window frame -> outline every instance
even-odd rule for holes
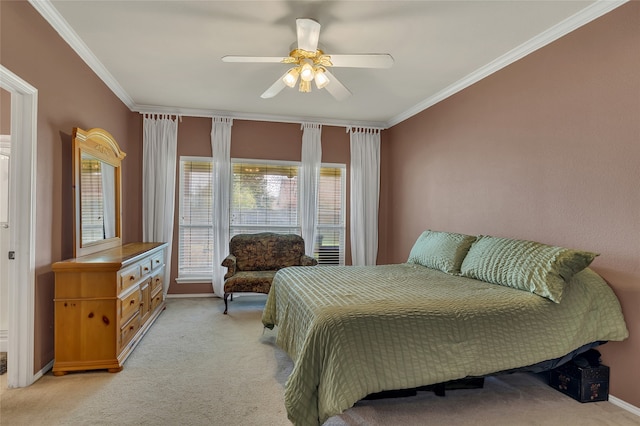
[[[213,222],[210,226],[196,225],[184,225],[182,219],[184,208],[184,202],[183,189],[185,177],[184,168],[186,162],[207,162],[213,166],[213,158],[202,156],[179,156],[179,163],[178,196],[179,200],[178,213],[178,235],[177,242],[178,262],[176,283],[180,284],[193,283],[211,283],[211,277],[193,274],[180,274],[180,259],[183,254],[181,241],[182,227],[195,228],[213,228]],[[345,265],[346,249],[346,207],[347,165],[340,163],[321,163],[320,168],[332,168],[340,170],[340,219],[338,224],[317,224],[315,228],[336,229],[342,236],[340,243],[342,249],[338,259],[339,265]],[[253,164],[264,164],[276,166],[284,166],[297,167],[298,175],[303,164],[299,161],[275,160],[263,159],[231,158],[232,170],[234,164],[240,163]],[[282,229],[290,230],[294,227],[296,233],[301,234],[299,210],[295,227],[283,225]],[[265,227],[261,225],[255,225],[256,232]],[[233,227],[229,222],[230,237],[234,235],[232,231]],[[250,225],[241,225],[244,229],[253,227]],[[275,231],[279,226],[269,226]],[[229,189],[232,197],[233,187]],[[229,185],[234,185],[232,179]]]

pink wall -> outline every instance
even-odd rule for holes
[[[640,406],[640,292],[640,57],[640,2],[631,2],[621,7],[389,130],[388,171],[385,176],[387,207],[382,219],[389,228],[387,262],[403,262],[421,231],[428,228],[472,234],[483,234],[535,240],[545,243],[594,251],[602,254],[591,264],[610,284],[620,299],[631,337],[623,342],[611,342],[602,348],[604,362],[611,365],[611,394],[636,406]]]
[[[256,121],[234,120],[232,128],[231,145],[231,158],[282,160],[287,161],[301,161],[301,149],[302,133],[300,124],[280,123]],[[201,156],[208,157],[212,156],[210,135],[212,122],[211,118],[200,118],[184,117],[178,128],[178,156]],[[341,163],[347,165],[347,176],[349,172],[350,155],[349,136],[342,127],[322,126],[322,161],[329,163]],[[212,284],[178,284],[174,281],[177,275],[178,231],[178,226],[174,227],[172,264],[171,269],[171,278],[169,293],[178,294],[212,293]],[[347,225],[347,249],[346,262],[350,264],[350,250],[349,229]],[[178,195],[176,192],[176,209],[174,223],[178,224]],[[347,219],[349,214],[348,208],[349,200],[347,196]],[[349,183],[347,178],[347,195],[349,192]]]
[[[72,228],[71,147],[71,135],[73,127],[89,128],[102,127],[111,132],[127,154],[123,164],[123,212],[123,237],[126,242],[141,239],[141,210],[137,200],[141,197],[140,152],[140,139],[130,132],[138,115],[131,112],[90,69],[27,1],[3,2],[0,20],[2,64],[38,90],[36,241],[35,336],[35,352],[34,367],[36,372],[53,359],[53,300],[54,276],[51,270],[51,263],[73,256]]]
[[[11,132],[11,93],[1,88],[0,89],[0,135],[9,135]]]

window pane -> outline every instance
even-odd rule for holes
[[[268,231],[281,232],[296,231],[298,224],[297,193],[298,166],[260,163],[233,163],[233,171],[230,220],[232,234],[241,233],[236,231],[241,228],[245,231],[257,232]]]
[[[183,277],[188,276],[206,277],[211,275],[213,258],[212,221],[212,164],[210,160],[181,160],[180,191],[180,211],[178,259],[178,275]]]
[[[338,225],[343,223],[342,201],[342,177],[340,168],[321,168],[319,184],[318,224],[323,225],[325,224]]]
[[[208,161],[189,161],[182,163],[182,209],[180,215],[180,223],[186,225],[212,225],[212,174],[212,163]]]
[[[318,223],[316,233],[316,244],[314,250],[314,254],[320,265],[344,265],[345,238],[344,201],[345,167],[322,167],[320,171],[319,188]]]

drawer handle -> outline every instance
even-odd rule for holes
[[[160,263],[160,260],[157,259],[155,260],[156,264]]]
[[[134,277],[133,275],[129,277],[130,282],[131,281],[135,280],[135,275]]]
[[[133,305],[135,302],[135,300],[131,300],[130,303],[130,305]]]
[[[154,281],[159,282],[160,280],[160,278],[156,278],[156,280]]]
[[[144,269],[145,273],[147,271],[149,271],[149,269],[150,268],[146,267]]]
[[[104,317],[103,315],[102,320],[105,325],[109,325],[110,323],[109,319],[105,316]]]
[[[129,328],[129,330],[134,330],[134,326],[132,324]]]

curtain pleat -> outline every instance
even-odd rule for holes
[[[318,188],[322,154],[321,141],[321,135],[322,127],[318,124],[303,123],[302,151],[301,160],[302,166],[300,170],[299,183],[299,210],[302,236],[305,242],[305,253],[313,257],[316,234],[316,230],[318,214]]]
[[[231,179],[232,172],[230,155],[232,119],[221,117],[214,117],[212,121],[211,141],[213,162],[212,179],[212,185],[213,199],[212,203],[213,225],[213,262],[212,283],[214,295],[222,297],[224,293],[224,276],[227,269],[221,265],[229,250],[229,229],[230,223],[229,219],[230,203]]]
[[[143,129],[143,227],[143,242],[168,242],[165,265],[165,276],[163,288],[166,295],[170,282],[170,277],[175,197],[175,182],[177,158],[177,141],[178,117],[172,120],[170,115],[145,115]]]
[[[351,162],[351,191],[350,230],[352,258],[352,264],[356,266],[376,265],[378,246],[378,214],[380,179],[379,175],[380,163],[380,133],[379,129],[355,127],[348,129],[350,136]]]

